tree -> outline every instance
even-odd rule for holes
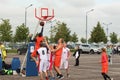
[[[57,32],[57,27],[53,26],[52,26],[50,31],[51,35],[50,33],[50,38],[49,39],[50,43],[54,43],[55,41],[55,39],[54,39]]]
[[[118,42],[120,42],[120,38],[119,37]]]
[[[111,42],[114,44],[118,42],[117,35],[114,31],[113,33],[110,33]]]
[[[82,43],[86,43],[86,39],[82,37],[80,40]]]
[[[19,26],[17,26],[16,32],[14,37],[14,41],[17,42],[26,42],[28,34],[29,34],[29,30],[27,26],[26,28],[24,24],[23,24]]]
[[[101,26],[100,22],[98,22],[96,27],[94,27],[93,31],[91,33],[91,39],[90,37],[91,41],[92,42],[96,42],[94,43],[102,42],[106,43],[107,42],[107,38],[103,28]]]
[[[4,19],[6,20],[2,19],[2,23],[0,25],[0,40],[3,41],[9,42],[12,41],[12,31],[11,28],[12,30],[10,23],[9,24],[9,19]]]
[[[54,38],[55,42],[57,42],[59,38],[63,38],[65,41],[66,42],[70,41],[71,35],[70,34],[71,32],[69,28],[66,27],[68,26],[64,23],[57,23],[57,26],[55,26],[55,30],[54,28],[56,34],[55,34]]]
[[[78,42],[78,38],[76,33],[74,32],[71,36],[71,41],[75,43]]]

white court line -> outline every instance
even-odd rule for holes
[[[88,66],[80,65],[79,68],[79,70],[86,70],[86,69],[80,69],[80,67],[87,67],[88,72],[89,71],[94,72],[99,72],[100,74],[101,70],[100,68],[98,68],[99,70],[93,69],[95,70],[91,69],[88,68],[95,68],[92,66]],[[120,75],[120,72],[114,72],[109,70],[108,72],[112,74]],[[74,65],[69,65],[72,66]],[[90,70],[88,70],[88,69],[89,69]]]

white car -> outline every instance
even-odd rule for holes
[[[98,47],[88,44],[82,44],[79,46],[82,53],[88,53],[92,54],[96,53],[100,54],[101,53],[101,49]]]
[[[6,50],[11,50],[13,48],[9,47],[5,47]]]
[[[95,53],[100,54],[102,52],[101,47],[93,45],[91,45],[91,48],[90,53],[93,54]]]

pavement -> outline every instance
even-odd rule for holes
[[[71,56],[70,61],[69,59],[70,68],[69,70],[70,74],[70,78],[67,78],[65,72],[65,70],[61,69],[63,70],[61,70],[64,76],[64,79],[61,80],[104,80],[101,74],[101,62],[100,64],[101,59],[101,55],[95,54],[91,55],[87,54],[82,54],[79,60],[80,60],[80,65],[78,66],[74,66],[75,62],[75,58]],[[112,55],[112,62],[113,60],[112,66],[110,63],[109,68],[109,70],[108,75],[112,78],[114,78],[114,80],[120,80],[120,55]],[[40,77],[39,76],[23,77],[19,75],[7,75],[1,76],[0,74],[0,80],[40,80]],[[19,57],[21,61],[22,62],[25,55],[9,54],[8,55],[8,56],[6,60],[7,63],[11,63],[13,57]]]

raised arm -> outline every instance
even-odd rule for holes
[[[39,35],[39,37],[43,36],[43,31],[44,27],[42,26],[41,32],[37,35]]]
[[[62,48],[63,46],[63,44],[59,44],[56,49],[53,50],[53,52],[55,52]]]
[[[51,51],[50,47],[49,46],[48,42],[44,36],[45,45],[46,43],[47,48]]]
[[[33,34],[29,34],[29,36],[28,36],[30,40],[30,42],[35,42],[36,40],[36,38],[32,38],[33,36]]]

